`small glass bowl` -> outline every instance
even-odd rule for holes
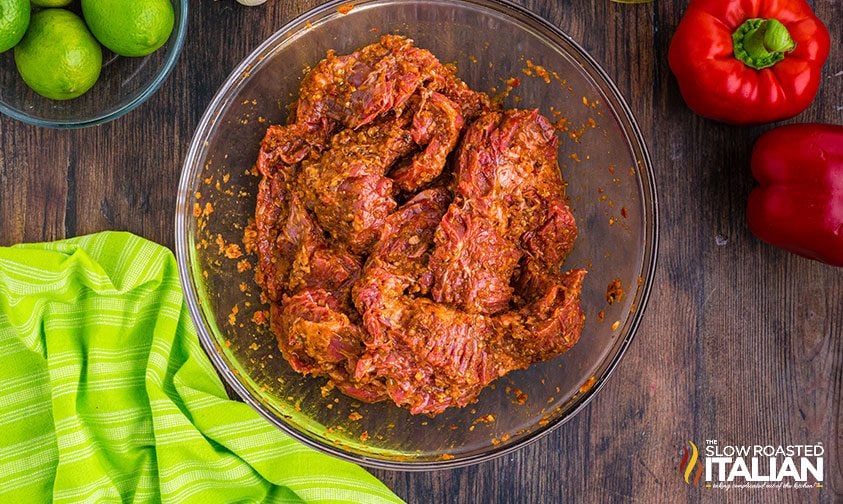
[[[155,52],[145,57],[121,57],[103,47],[103,66],[99,79],[91,89],[81,96],[70,100],[53,100],[43,97],[30,89],[17,72],[12,48],[0,54],[0,112],[20,121],[38,126],[57,128],[81,128],[111,121],[133,110],[159,89],[173,68],[183,47],[187,30],[188,0],[171,0],[175,15],[173,31],[165,44]],[[79,14],[80,9],[70,9]]]
[[[541,437],[576,414],[600,389],[625,352],[640,322],[653,280],[658,239],[656,194],[651,164],[643,138],[626,103],[603,70],[566,34],[523,8],[497,0],[361,0],[350,4],[339,0],[315,8],[281,28],[236,68],[209,106],[196,131],[183,168],[176,207],[176,249],[185,299],[203,345],[220,375],[241,398],[279,428],[312,447],[367,466],[401,470],[426,470],[467,465],[505,454]],[[519,81],[506,100],[507,107],[538,108],[556,123],[560,131],[559,158],[568,196],[581,232],[564,268],[587,267],[582,303],[587,319],[581,339],[573,349],[559,357],[507,375],[482,392],[477,403],[464,408],[452,408],[434,418],[414,416],[388,402],[362,404],[334,391],[320,390],[326,381],[297,375],[280,355],[274,336],[259,322],[265,309],[253,278],[255,257],[241,252],[243,233],[253,215],[258,179],[251,171],[268,124],[283,122],[306,67],[316,64],[330,48],[343,54],[375,41],[384,33],[405,34],[445,62],[457,64],[459,76],[475,89],[498,93]],[[617,279],[626,295],[611,304],[607,301],[607,287]]]

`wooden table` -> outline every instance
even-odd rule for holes
[[[412,502],[667,502],[725,499],[737,502],[842,502],[843,491],[843,270],[802,259],[761,243],[746,230],[744,210],[746,198],[754,183],[747,168],[752,141],[768,127],[736,128],[703,120],[686,109],[667,64],[667,48],[686,2],[665,1],[629,6],[604,0],[580,1],[531,0],[522,2],[566,31],[602,64],[631,105],[649,143],[655,167],[661,206],[661,244],[656,286],[637,338],[607,386],[582,413],[547,437],[509,456],[465,469],[416,474],[375,471],[396,493]],[[0,244],[58,239],[109,229],[128,230],[172,247],[176,183],[192,133],[212,95],[237,63],[280,26],[319,2],[311,0],[270,0],[260,8],[243,8],[231,0],[192,2],[188,43],[174,72],[162,89],[139,109],[107,125],[75,131],[43,130],[0,117]],[[823,443],[826,449],[824,489],[717,492],[688,486],[679,477],[680,452],[688,440],[743,444]],[[843,123],[843,48],[840,44],[843,1],[814,0],[813,7],[831,29],[833,45],[817,100],[797,120]]]

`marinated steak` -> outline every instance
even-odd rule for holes
[[[255,277],[270,304],[270,325],[282,354],[296,372],[324,377],[345,394],[368,403],[388,399],[414,413],[437,414],[452,406],[464,406],[475,401],[483,388],[502,375],[561,354],[577,343],[585,320],[579,301],[585,270],[560,270],[576,238],[577,227],[564,197],[565,187],[557,166],[557,137],[549,122],[535,110],[500,110],[484,94],[473,91],[456,77],[455,70],[405,38],[392,35],[343,57],[332,52],[305,76],[289,124],[268,127],[256,164],[261,176],[255,212],[258,261]]]

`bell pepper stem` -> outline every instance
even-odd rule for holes
[[[779,21],[775,19],[768,19],[754,18],[744,21],[733,34],[733,48],[735,57],[750,67],[758,70],[773,66],[784,58],[786,53],[791,51],[797,46],[786,27]]]

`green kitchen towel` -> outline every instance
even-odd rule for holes
[[[230,400],[199,344],[182,296],[175,259],[168,249],[127,233],[108,232],[53,243],[0,247],[0,502],[198,502],[202,504],[244,502],[341,502],[386,503],[401,502],[396,496],[362,468],[319,453],[284,435],[244,403]]]

